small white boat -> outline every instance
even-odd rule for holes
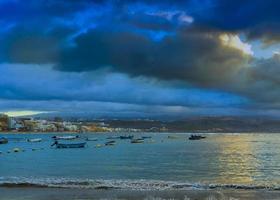
[[[132,138],[131,143],[144,143],[144,139],[140,138],[136,138],[138,139],[133,139]]]
[[[98,141],[98,138],[86,138],[86,141]]]
[[[27,139],[28,142],[35,142],[33,143],[37,142],[41,142],[42,140],[42,138],[35,138],[33,139]]]
[[[77,135],[73,136],[53,136],[52,138],[55,140],[73,140],[79,138],[79,136]]]

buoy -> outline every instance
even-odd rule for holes
[[[13,151],[16,152],[16,153],[22,151],[18,148],[14,148]]]

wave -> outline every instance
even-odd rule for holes
[[[143,179],[135,180],[104,180],[82,179],[53,178],[22,178],[17,177],[3,178],[0,177],[0,187],[6,187],[10,188],[15,187],[33,187],[48,188],[46,187],[55,188],[70,188],[93,189],[97,189],[107,190],[111,189],[132,190],[183,190],[196,189],[200,190],[223,189],[230,189],[253,190],[280,190],[280,186],[254,185],[230,184],[213,184],[191,183],[170,181],[150,180]]]

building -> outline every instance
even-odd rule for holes
[[[7,131],[9,128],[9,119],[8,115],[2,114],[0,114],[0,131]]]

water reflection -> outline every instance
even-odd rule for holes
[[[218,160],[219,172],[220,174],[217,180],[218,183],[227,184],[231,183],[234,184],[253,184],[255,177],[262,176],[262,172],[257,169],[261,168],[262,163],[258,158],[256,149],[253,142],[255,136],[251,134],[239,136],[235,135],[226,135],[220,136],[213,138],[218,146],[219,151],[218,156]]]

